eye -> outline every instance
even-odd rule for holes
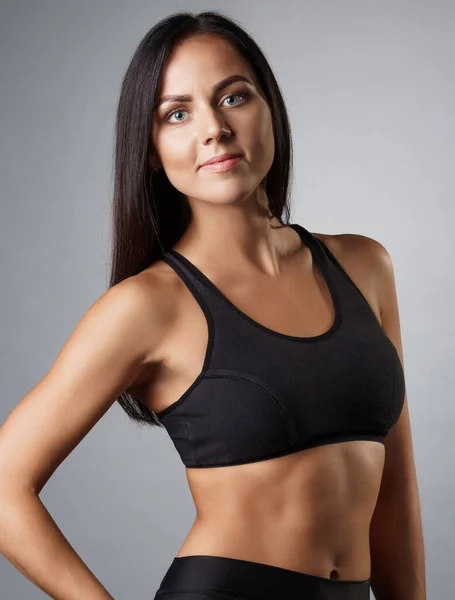
[[[184,122],[182,120],[175,122],[171,122],[170,119],[173,115],[187,112],[186,110],[179,108],[175,109],[166,115],[163,120],[168,123],[172,125],[180,123]],[[241,91],[241,92],[229,94],[224,100],[235,96],[240,97],[243,99],[249,98],[250,94],[250,93],[246,91]],[[237,106],[234,104],[230,104],[230,106]]]

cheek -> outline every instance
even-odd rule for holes
[[[156,147],[161,159],[162,166],[170,182],[177,190],[186,195],[191,195],[195,185],[195,179],[197,176],[197,156],[195,150],[195,146],[189,136],[180,133],[176,130],[164,130],[157,136]]]
[[[168,132],[163,132],[158,136],[157,143],[157,148],[166,170],[188,165],[191,161],[192,154],[190,141],[183,135],[170,131]]]
[[[256,126],[253,128],[251,138],[251,155],[253,163],[259,171],[268,171],[273,161],[275,151],[275,147],[273,131],[273,125],[270,113],[268,109],[263,109],[263,114],[255,120]]]
[[[161,159],[162,166],[171,184],[184,194],[188,194],[194,186],[194,178],[197,173],[197,158],[192,141],[177,131],[163,131],[157,136],[156,147]]]

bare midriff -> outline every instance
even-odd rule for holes
[[[187,468],[186,473],[197,514],[193,524],[176,556],[201,555],[222,556],[258,562],[327,578],[343,580],[364,580],[370,577],[369,527],[379,491],[384,462],[384,445],[377,442],[360,440],[332,444],[304,450],[289,455],[242,465],[199,469]]]

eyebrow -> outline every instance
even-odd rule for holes
[[[216,84],[213,88],[213,93],[215,94],[219,92],[229,85],[237,81],[243,81],[252,85],[253,85],[251,81],[246,77],[240,74],[236,74],[228,77],[222,80]],[[166,102],[189,102],[193,98],[189,95],[166,95],[161,98],[156,105],[155,108],[156,109]]]

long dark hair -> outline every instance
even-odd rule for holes
[[[125,73],[120,92],[115,125],[114,172],[114,185],[111,218],[112,242],[109,288],[129,277],[137,274],[159,259],[180,239],[190,222],[191,212],[187,198],[171,184],[163,169],[152,171],[149,155],[154,153],[151,133],[153,113],[157,100],[165,62],[176,44],[196,34],[215,34],[229,41],[248,62],[271,112],[275,145],[274,161],[266,177],[266,192],[269,202],[269,212],[284,225],[288,224],[290,216],[289,183],[292,171],[292,146],[290,128],[286,107],[276,79],[263,53],[255,41],[236,21],[220,12],[205,11],[197,14],[187,12],[175,13],[160,21],[148,32],[139,44]],[[124,392],[116,400],[135,424],[161,426],[153,411],[129,393]]]

